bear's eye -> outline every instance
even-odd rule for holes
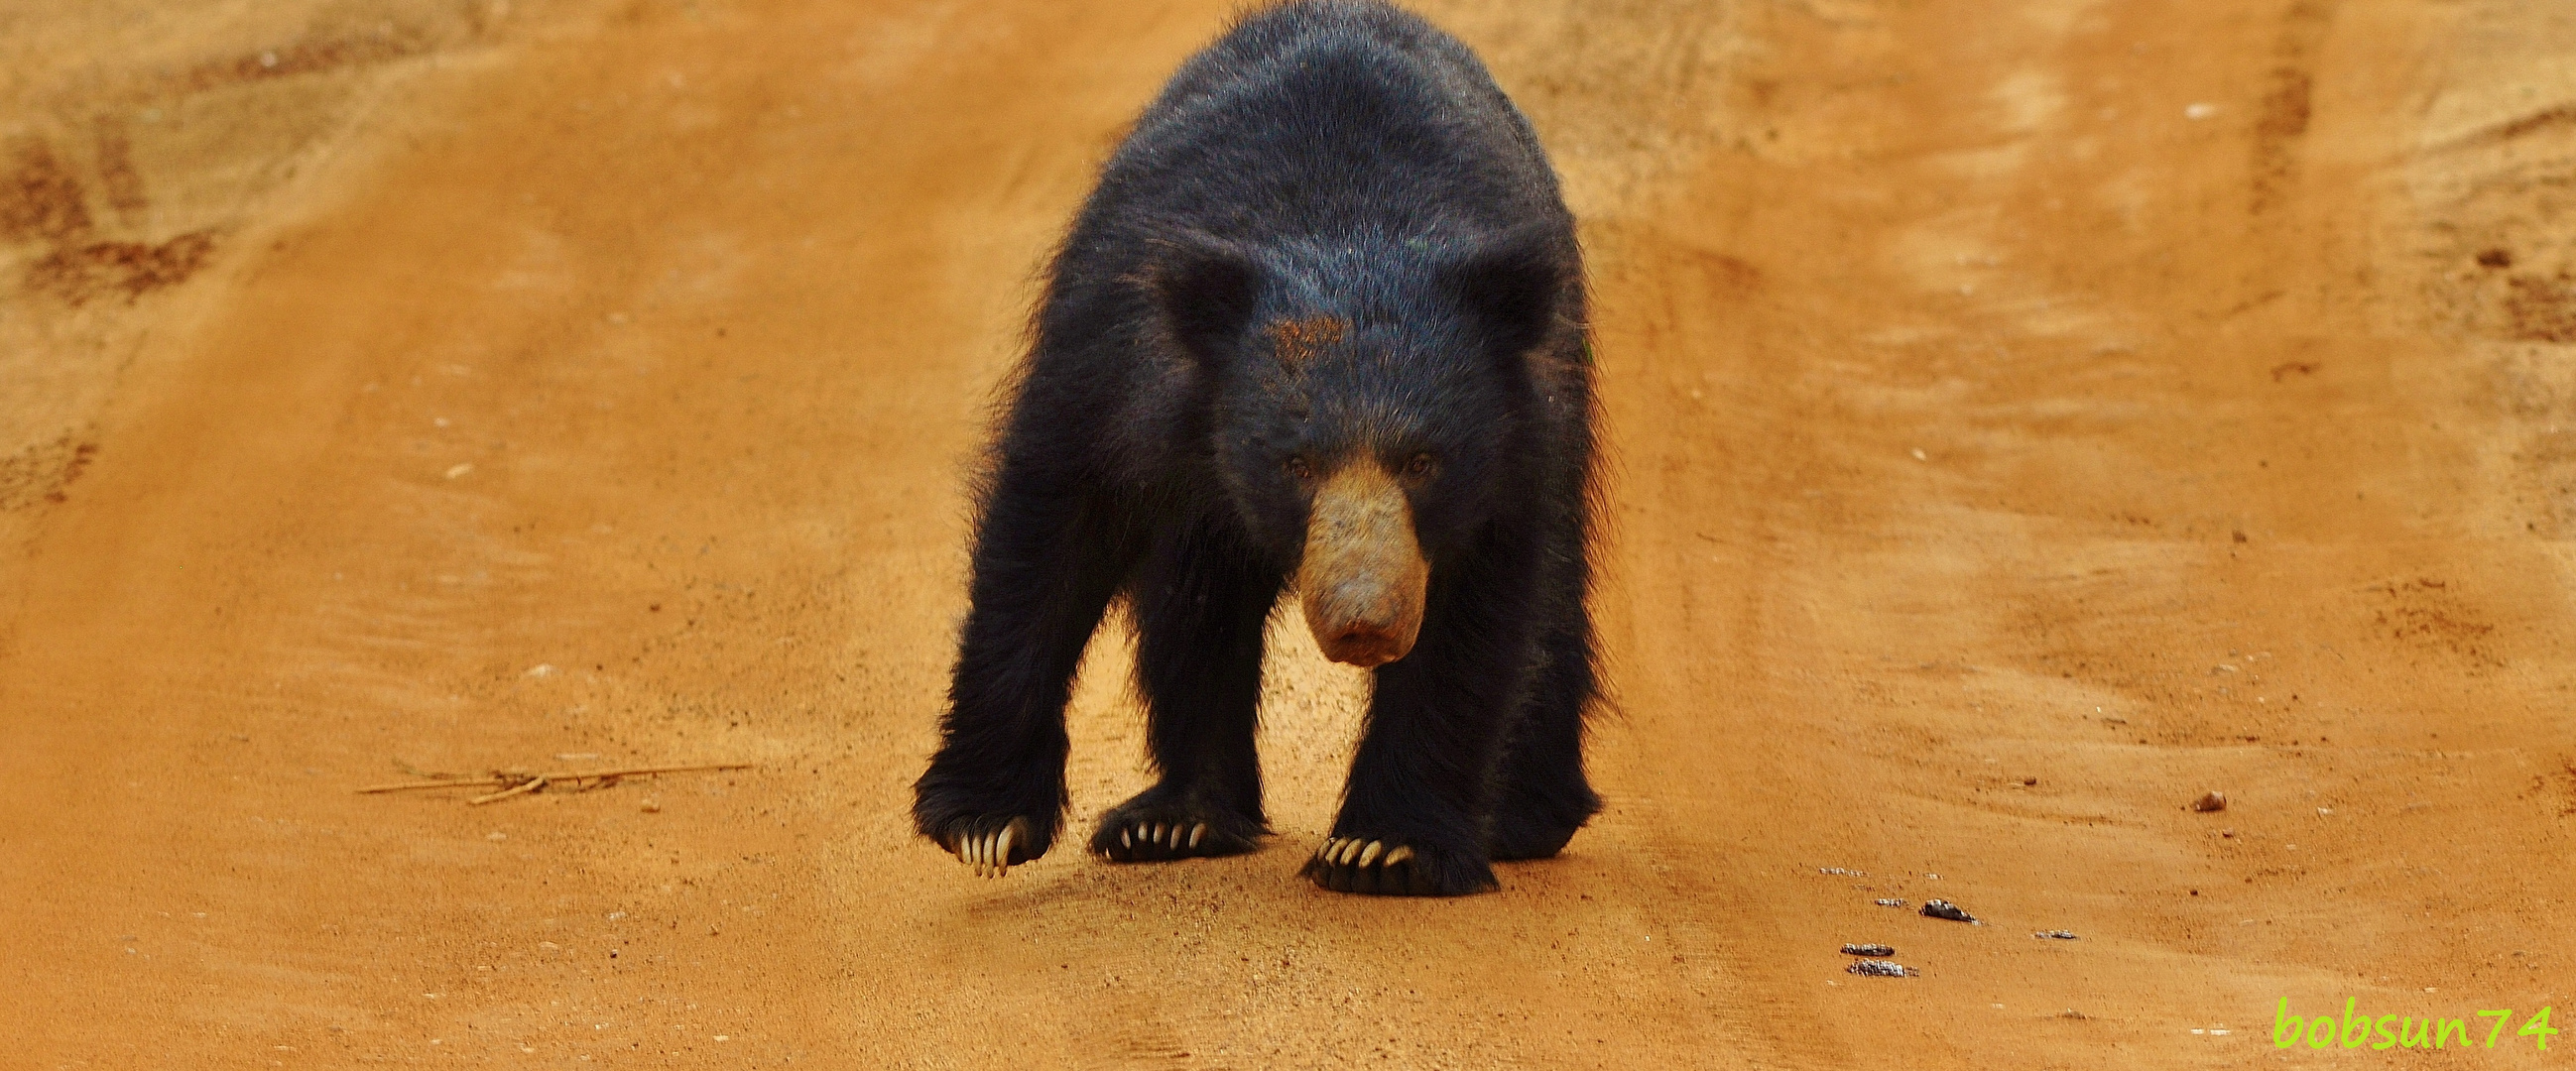
[[[1306,459],[1300,456],[1291,456],[1283,462],[1283,470],[1291,477],[1300,481],[1310,480],[1313,475],[1312,467]]]
[[[1427,452],[1413,455],[1405,464],[1403,472],[1406,477],[1418,480],[1428,477],[1436,467],[1436,460]]]

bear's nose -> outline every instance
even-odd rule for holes
[[[1331,660],[1364,668],[1372,668],[1398,660],[1409,652],[1409,638],[1404,636],[1391,619],[1386,622],[1353,622],[1345,624],[1337,636],[1322,645],[1326,655]]]

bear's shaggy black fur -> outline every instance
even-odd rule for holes
[[[1352,465],[1375,465],[1398,485],[1428,578],[1407,653],[1374,669],[1373,700],[1332,837],[1306,869],[1316,882],[1343,891],[1456,895],[1495,887],[1489,860],[1553,856],[1600,806],[1581,764],[1584,714],[1596,695],[1594,636],[1586,608],[1594,416],[1583,275],[1572,219],[1533,131],[1465,46],[1413,15],[1368,0],[1314,0],[1252,14],[1177,72],[1113,157],[1054,261],[1033,337],[980,491],[969,610],[938,751],[915,788],[918,831],[989,873],[1047,852],[1066,806],[1064,708],[1078,660],[1113,599],[1130,599],[1157,785],[1109,812],[1089,846],[1116,862],[1247,852],[1267,831],[1254,736],[1266,621],[1307,555],[1317,482]]]

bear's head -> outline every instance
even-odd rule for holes
[[[1444,563],[1471,552],[1497,518],[1534,509],[1535,463],[1530,455],[1539,390],[1530,355],[1550,334],[1572,256],[1555,231],[1533,228],[1464,245],[1419,239],[1249,248],[1199,234],[1167,238],[1146,278],[1177,345],[1198,369],[1221,484],[1256,541],[1282,561],[1295,562],[1294,584],[1317,643],[1335,661],[1371,668],[1406,657],[1422,626],[1429,585]]]

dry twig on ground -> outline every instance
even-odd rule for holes
[[[426,773],[405,767],[408,772],[420,773],[429,780],[368,786],[357,790],[361,795],[413,790],[470,787],[494,787],[502,790],[473,797],[466,802],[476,805],[486,804],[517,795],[541,791],[549,787],[565,787],[573,791],[587,791],[615,784],[624,778],[670,773],[754,769],[754,763],[717,763],[626,768],[601,771],[532,773],[524,771],[493,771],[481,777],[459,774]]]

